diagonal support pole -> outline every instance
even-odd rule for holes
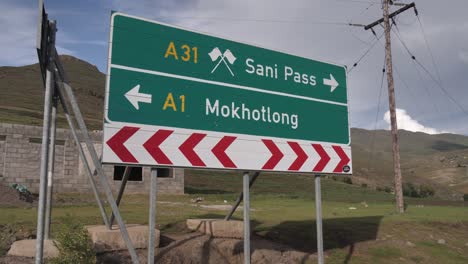
[[[132,167],[126,166],[125,169],[118,195],[116,199],[117,206],[119,206],[128,180],[132,170]],[[112,229],[115,217],[113,213],[112,212],[110,219],[110,225]]]
[[[93,172],[92,172],[88,161],[84,153],[84,151],[78,136],[77,130],[74,124],[67,105],[65,100],[63,94],[61,83],[59,83],[59,89],[57,89],[57,93],[60,101],[67,121],[70,128],[70,130],[78,148],[78,152],[81,159],[82,160],[87,172],[88,178],[91,184],[92,189],[102,217],[104,224],[110,229],[110,225],[108,220],[106,211],[98,191],[96,183],[93,176],[94,176]]]
[[[91,157],[99,176],[100,181],[112,210],[113,214],[114,214],[120,229],[121,234],[126,244],[131,257],[133,263],[140,263],[134,247],[131,241],[126,227],[121,215],[118,207],[112,193],[112,190],[108,182],[100,162],[99,163],[99,158],[93,145],[86,126],[80,110],[75,97],[71,88],[66,82],[62,82],[66,97],[68,97],[70,104],[76,120],[82,132],[84,140]],[[60,65],[58,58],[57,61]]]
[[[229,221],[232,217],[232,216],[243,199],[244,192],[241,192],[240,195],[233,206],[232,207],[230,211],[227,216],[226,216],[224,220]],[[249,188],[251,187],[257,178],[260,174],[260,172],[255,172],[255,173],[250,179],[249,184]]]

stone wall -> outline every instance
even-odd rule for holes
[[[18,183],[24,185],[33,192],[38,192],[39,187],[40,154],[42,138],[42,127],[0,123],[0,183],[5,185],[13,183]],[[69,130],[65,129],[57,129],[56,151],[55,156],[54,179],[54,192],[91,192],[91,186],[89,182],[87,171],[82,161],[79,157],[78,148]],[[169,177],[158,178],[158,192],[163,193],[180,194],[184,193],[184,169],[171,169],[164,173]],[[126,193],[149,193],[150,167],[142,167],[142,177],[140,181],[128,181],[126,191]],[[114,190],[118,190],[121,182],[117,180],[113,180],[117,171],[114,165],[104,165],[104,170],[109,182]],[[101,154],[102,144],[102,131],[95,131],[90,134],[99,156]],[[89,157],[87,149],[85,147],[85,155]],[[99,179],[95,175],[95,181],[99,184]]]

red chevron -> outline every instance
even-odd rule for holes
[[[194,146],[195,148],[199,143],[206,135],[206,134],[197,133],[193,133],[190,137],[188,137],[186,141],[179,146],[179,149],[182,153],[193,166],[199,166],[206,167],[206,165],[197,154],[194,150]]]
[[[318,144],[312,144],[313,147],[318,154],[319,154],[320,158],[319,162],[317,163],[313,169],[314,172],[322,172],[326,165],[327,165],[331,158],[330,157],[324,149],[322,145]]]
[[[271,153],[272,154],[270,158],[264,165],[262,168],[262,169],[269,170],[276,168],[275,167],[280,161],[284,156],[284,155],[277,146],[272,140],[264,139],[262,139],[263,142]]]
[[[288,169],[289,170],[291,170],[296,171],[300,169],[307,159],[308,157],[307,155],[302,148],[297,142],[287,142],[292,149],[296,154],[297,156],[296,160],[292,163]]]
[[[228,147],[235,141],[236,137],[230,136],[225,136],[213,147],[212,152],[218,159],[225,168],[237,168],[235,164],[232,161],[227,155],[225,152]]]
[[[135,133],[140,129],[136,127],[132,127],[126,126],[122,128],[106,142],[107,144],[119,158],[122,162],[137,163],[139,162],[136,159],[130,152],[124,144],[127,140],[135,134]]]
[[[344,172],[343,171],[343,167],[349,163],[350,159],[340,146],[332,146],[336,153],[337,153],[341,160],[340,161],[336,167],[333,172],[338,173]]]
[[[161,143],[165,141],[173,132],[174,131],[160,129],[143,144],[143,146],[158,164],[172,165],[172,163],[169,159],[160,148]]]

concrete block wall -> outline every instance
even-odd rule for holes
[[[18,183],[24,185],[33,192],[38,192],[39,187],[40,154],[42,138],[42,127],[14,124],[0,123],[0,183],[6,185],[13,183]],[[78,152],[78,148],[68,129],[57,129],[57,134],[54,173],[54,192],[74,192],[83,193],[92,192],[87,174],[87,170],[79,156]],[[184,194],[184,169],[171,169],[170,177],[162,178],[158,178],[158,193]],[[149,193],[150,168],[142,167],[142,181],[128,181],[126,191],[126,193]],[[118,190],[120,186],[121,181],[114,181],[114,166],[110,165],[104,165],[104,170],[109,182],[114,190]],[[102,131],[95,131],[90,134],[94,144],[99,156],[102,148]],[[99,179],[95,175],[95,181],[99,184]],[[85,147],[86,156],[89,157],[89,153]],[[94,165],[90,168],[94,171]],[[88,159],[91,165],[91,159]]]

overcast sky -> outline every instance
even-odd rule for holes
[[[381,91],[382,69],[384,60],[383,37],[353,69],[353,64],[366,52],[376,39],[372,33],[361,28],[347,26],[348,22],[367,24],[381,17],[382,7],[379,0],[257,0],[253,1],[245,0],[224,1],[218,0],[112,0],[105,1],[85,0],[75,1],[45,0],[46,8],[50,18],[58,20],[57,46],[60,53],[73,55],[96,65],[102,72],[106,70],[110,15],[113,10],[160,21],[211,34],[315,59],[347,65],[349,69],[348,84],[352,126],[370,129],[379,128],[388,129],[388,118],[384,116],[388,109],[386,79]],[[422,27],[412,9],[398,16],[392,37],[395,78],[396,99],[400,124],[399,128],[430,133],[450,132],[468,135],[468,16],[468,0],[421,0],[416,2]],[[37,0],[1,0],[0,5],[0,49],[0,65],[23,65],[37,62],[35,47],[37,16]],[[397,36],[397,32],[410,51],[422,66],[412,60]],[[375,26],[377,36],[381,36],[383,29]],[[380,105],[378,97],[382,90]],[[440,85],[431,79],[440,80]]]

